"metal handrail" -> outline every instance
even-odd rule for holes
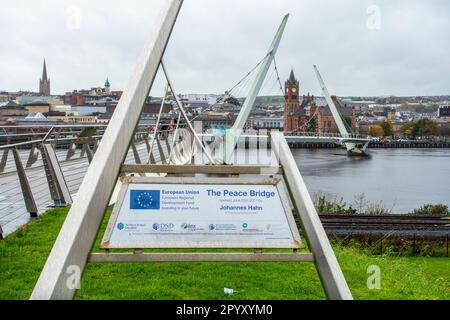
[[[368,139],[368,136],[364,136],[359,134],[354,134],[342,135],[338,133],[323,133],[307,132],[303,133],[297,132],[295,133],[287,134],[286,137],[314,137],[335,138],[341,138],[345,139],[349,138],[360,139]]]
[[[73,159],[58,159],[56,154],[55,141],[76,143],[75,139],[82,143],[89,143],[94,139],[100,140],[104,135],[97,135],[95,136],[78,138],[74,137],[49,139],[47,141],[37,140],[12,144],[0,147],[0,149],[6,149],[14,155],[15,170],[7,173],[17,173],[19,177],[21,191],[16,194],[22,194],[21,200],[15,203],[20,203],[25,200],[26,208],[22,207],[13,212],[14,215],[20,211],[29,212],[30,216],[34,218],[41,205],[39,198],[43,191],[48,197],[48,190],[46,191],[44,185],[48,185],[50,192],[50,196],[56,205],[70,204],[71,200],[70,193],[77,189],[79,184],[83,179],[78,178],[74,180],[71,176],[64,175],[61,170],[61,164],[73,160],[83,159],[83,151],[79,158]],[[41,191],[37,192],[35,180],[29,176],[30,174],[27,169],[31,168],[23,165],[18,152],[19,146],[26,146],[31,144],[35,144],[34,148],[39,148],[42,159],[42,164],[32,167],[35,168],[45,168],[44,172],[47,178],[43,177],[39,178],[47,181],[40,184]],[[150,135],[145,131],[136,133],[136,141],[140,141],[141,138],[148,141]],[[83,148],[87,157],[90,162],[96,149],[88,148]],[[171,130],[160,130],[157,135],[160,136],[167,132],[171,132]],[[33,193],[30,188],[30,184],[34,185]],[[40,147],[36,146],[38,144],[42,145]],[[65,193],[65,197],[61,195]]]
[[[12,144],[1,146],[0,145],[0,150],[9,149],[13,149],[11,148],[26,146],[41,143],[44,141],[42,140],[35,140],[31,141],[23,142],[20,143]]]
[[[0,126],[0,129],[7,128],[13,128],[17,129],[24,128],[34,129],[45,128],[57,128],[55,129],[64,128],[87,128],[91,127],[98,128],[106,128],[109,126],[106,124],[80,124],[78,125],[39,125],[32,127],[25,125],[7,126],[9,125]],[[156,126],[154,124],[139,124],[138,127]]]
[[[38,132],[36,133],[32,133],[14,134],[0,134],[0,138],[10,138],[19,137],[36,136],[42,136],[46,134],[47,133]]]
[[[97,139],[98,140],[104,136],[102,135],[97,135],[89,137],[78,137],[50,139],[49,138],[49,137],[53,132],[55,128],[53,128],[47,133],[46,133],[43,139],[29,141],[12,144],[11,144],[0,146],[0,150],[9,149],[16,147],[31,146],[35,144],[46,142],[53,142],[58,141],[67,142],[86,139],[91,138]],[[143,131],[139,131],[135,133],[136,135],[143,134],[150,134],[149,132]],[[73,134],[73,132],[61,132],[60,135],[64,135]],[[164,132],[173,132],[169,130],[165,130],[163,131],[158,131],[159,133]],[[38,134],[31,134],[28,136],[35,136]],[[8,138],[14,137],[12,136],[8,136]],[[42,132],[40,135],[44,135]]]
[[[98,124],[94,124],[88,125],[90,124],[85,124],[81,125],[42,125],[31,127],[26,125],[10,126],[0,126],[1,129],[6,128],[19,129],[23,128],[38,129],[43,128],[41,129],[50,128],[82,128],[93,127],[97,128],[104,127],[108,127],[108,125]]]

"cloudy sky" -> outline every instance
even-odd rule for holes
[[[243,0],[185,0],[181,13],[166,53],[166,63],[179,93],[221,93],[231,87],[264,56],[284,14],[291,13],[290,19],[277,55],[277,60],[283,82],[287,78],[292,67],[300,81],[303,93],[319,94],[320,90],[312,66],[317,63],[331,92],[340,96],[403,95],[435,95],[450,94],[450,0]],[[122,89],[127,81],[164,0],[91,1],[87,0],[0,0],[0,91],[37,90],[44,56],[47,60],[48,70],[52,83],[52,93],[59,94],[72,90],[100,86],[108,76],[114,90]],[[271,77],[264,88],[262,94],[278,94],[279,90]],[[163,79],[159,76],[151,94],[162,95]]]

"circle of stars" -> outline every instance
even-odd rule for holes
[[[138,205],[142,208],[147,209],[151,207],[152,206],[153,198],[151,194],[147,192],[144,192],[140,194],[139,195],[137,198]]]

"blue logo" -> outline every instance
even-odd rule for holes
[[[153,226],[152,226],[155,231],[168,232],[173,231],[173,230],[175,226],[173,223],[154,223]]]
[[[145,190],[141,191],[137,190],[131,190],[130,203],[130,210],[160,210],[160,191]]]
[[[122,223],[119,223],[117,226],[118,230],[122,231],[125,227],[126,226]]]

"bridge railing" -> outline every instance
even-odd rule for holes
[[[0,127],[0,131],[4,132],[0,137],[0,174],[7,172],[11,169],[15,172],[15,163],[8,161],[8,155],[13,148],[17,148],[21,151],[30,150],[26,163],[26,169],[31,168],[36,162],[36,155],[40,150],[39,146],[44,143],[52,144],[58,152],[60,157],[63,150],[67,150],[66,161],[73,159],[77,149],[81,150],[80,158],[82,158],[87,155],[88,159],[91,160],[92,151],[95,151],[102,138],[107,126],[103,125],[72,125],[68,126],[54,126],[32,127],[14,126]],[[134,139],[141,141],[150,134],[147,126],[139,126]],[[20,133],[16,133],[18,129]]]
[[[346,135],[342,135],[339,133],[327,133],[307,132],[294,132],[286,134],[286,136],[301,137],[315,137],[332,138],[349,139],[347,138],[354,139],[367,139],[368,137],[366,136],[354,133]]]
[[[46,210],[48,206],[63,206],[72,204],[72,195],[76,194],[103,136],[106,126],[56,126],[45,128],[47,132],[33,133],[7,133],[9,144],[0,145],[0,238],[2,238],[3,231],[1,227],[16,221],[25,221],[23,215],[28,214],[30,219],[37,217],[40,211]],[[143,154],[154,162],[160,162],[170,156],[167,151],[171,147],[168,137],[173,130],[158,130],[156,136],[153,135],[154,126],[138,126],[126,161],[139,164],[143,162]]]

